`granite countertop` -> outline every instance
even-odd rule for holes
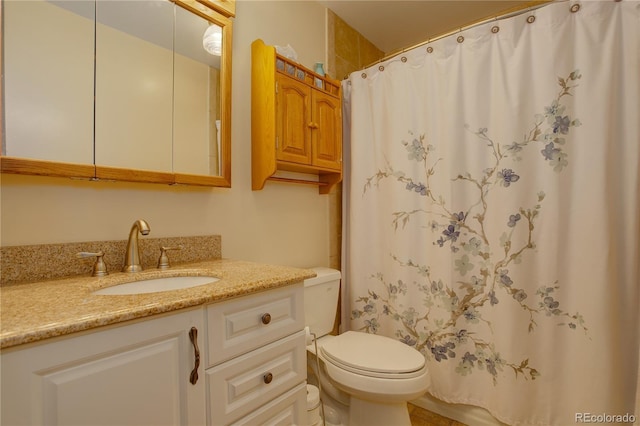
[[[311,270],[224,259],[172,266],[170,270],[163,271],[150,269],[139,273],[112,273],[105,277],[76,276],[64,279],[12,285],[0,287],[0,348],[6,348],[107,325],[215,302],[296,283],[315,276],[315,272]],[[91,293],[105,287],[137,280],[168,276],[203,275],[219,277],[219,281],[212,284],[178,290],[134,295],[96,295]]]

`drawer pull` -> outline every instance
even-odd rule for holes
[[[273,379],[273,377],[272,373],[268,373],[263,376],[264,383],[267,384],[271,383]]]
[[[200,362],[200,354],[197,342],[197,327],[192,327],[189,332],[189,337],[193,345],[195,354],[194,367],[190,375],[190,383],[194,385],[198,382],[198,370]]]
[[[271,315],[268,313],[266,313],[262,315],[261,319],[263,324],[267,325],[268,324],[271,322]]]

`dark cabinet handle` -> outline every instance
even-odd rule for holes
[[[263,324],[267,325],[268,324],[271,322],[271,315],[268,313],[266,313],[262,315],[261,319]]]
[[[197,334],[198,332],[196,327],[192,327],[189,332],[189,337],[194,348],[195,355],[194,366],[193,370],[191,371],[190,378],[190,383],[194,385],[198,382],[198,370],[200,362],[200,353],[197,342]]]
[[[273,377],[272,373],[269,372],[263,376],[264,383],[267,384],[271,383],[273,379]]]

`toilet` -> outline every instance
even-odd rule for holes
[[[321,397],[324,404],[324,417],[327,425],[361,426],[411,426],[406,401],[418,398],[426,392],[429,382],[424,356],[417,350],[392,338],[354,331],[348,331],[337,336],[329,335],[333,329],[340,291],[340,272],[329,268],[312,268],[318,276],[304,281],[305,311],[305,321],[311,335],[315,334],[316,340],[307,346],[308,368],[321,387]]]

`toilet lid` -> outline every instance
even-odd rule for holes
[[[411,377],[416,374],[420,374],[425,364],[425,358],[419,351],[401,342],[388,337],[359,332],[348,331],[331,339],[322,345],[321,350],[327,360],[340,367],[357,373],[371,376],[384,377],[392,376]]]

